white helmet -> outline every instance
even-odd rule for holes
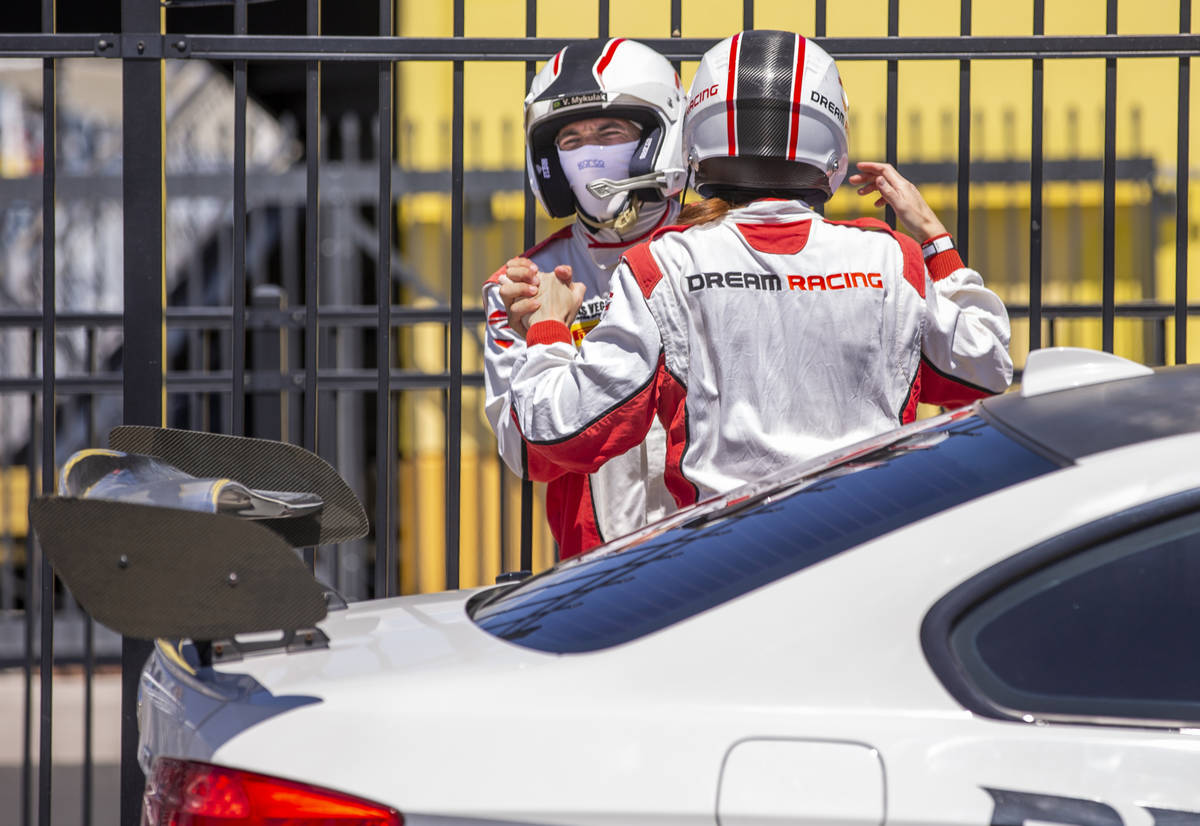
[[[834,59],[814,42],[791,32],[751,29],[725,39],[704,54],[694,78],[683,123],[683,143],[697,192],[705,196],[715,188],[755,191],[805,193],[807,199],[821,201],[831,196],[845,178],[848,165],[848,103]]]
[[[639,201],[658,201],[679,194],[685,183],[680,133],[684,96],[679,78],[669,61],[650,48],[631,39],[587,40],[569,45],[557,52],[534,78],[524,102],[527,172],[533,193],[552,217],[567,217],[577,210],[577,201],[561,166],[554,140],[560,128],[571,121],[606,115],[635,121],[642,129],[630,162],[629,177],[620,180],[598,179],[586,186],[592,195],[606,198],[622,192],[627,193],[615,214],[627,213]]]

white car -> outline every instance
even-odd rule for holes
[[[531,578],[490,588],[356,603],[330,612],[302,642],[289,634],[290,649],[260,635],[217,643],[217,653],[159,640],[140,684],[141,757],[148,774],[144,824],[171,824],[650,824],[1078,824],[1082,826],[1200,824],[1200,367],[1150,369],[1102,354],[1065,350],[1032,354],[1020,389],[910,426],[683,511],[672,518]]]

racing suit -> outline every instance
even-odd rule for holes
[[[638,528],[675,510],[675,505],[664,481],[666,437],[660,425],[648,428],[644,436],[585,472],[571,472],[550,458],[526,455],[522,438],[510,413],[509,382],[513,367],[525,352],[525,343],[508,325],[506,312],[499,294],[499,278],[506,270],[502,266],[482,287],[487,315],[485,366],[485,411],[498,440],[500,455],[517,475],[546,483],[547,521],[564,559]],[[544,277],[551,276],[556,265],[571,265],[573,281],[585,284],[588,292],[566,339],[577,345],[599,321],[610,292],[610,279],[623,251],[632,244],[647,240],[653,232],[672,221],[679,206],[673,200],[661,205],[646,205],[624,241],[612,230],[591,231],[580,220],[552,235],[522,255],[533,260]]]
[[[612,281],[613,295],[604,317],[577,351],[561,321],[539,321],[529,328],[526,349],[512,375],[512,405],[530,456],[586,473],[638,442],[656,415],[667,431],[667,485],[681,506],[914,420],[918,401],[953,407],[1004,389],[1011,383],[1010,329],[1004,304],[950,248],[925,261],[918,243],[871,218],[845,223],[826,220],[796,200],[759,200],[704,226],[665,228],[651,242],[628,250]]]

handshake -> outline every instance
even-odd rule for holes
[[[499,292],[508,315],[508,323],[515,333],[524,339],[530,326],[540,321],[557,320],[570,326],[585,297],[586,289],[584,284],[572,281],[572,267],[565,265],[556,266],[551,277],[542,278],[536,263],[527,258],[515,257],[506,262],[506,271],[500,278]]]

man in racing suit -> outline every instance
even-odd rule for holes
[[[667,59],[640,43],[620,38],[576,43],[558,52],[535,78],[525,102],[528,172],[533,191],[552,217],[577,216],[575,221],[500,268],[483,287],[487,318],[485,364],[486,414],[495,432],[503,461],[518,475],[546,483],[547,519],[563,559],[636,529],[674,510],[674,503],[664,484],[665,433],[656,426],[605,465],[573,473],[555,462],[528,455],[510,412],[509,383],[512,369],[525,350],[522,325],[509,326],[500,292],[509,277],[536,280],[538,272],[566,275],[583,288],[583,301],[568,334],[575,347],[599,320],[608,297],[612,273],[624,250],[675,219],[679,205],[672,199],[684,186],[678,126],[684,100],[678,77]],[[594,193],[595,183],[608,187]]]
[[[845,101],[835,64],[821,48],[791,33],[755,31],[729,38],[707,53],[698,69],[683,136],[700,192],[723,206],[698,225],[660,230],[651,242],[628,250],[613,279],[613,295],[603,319],[576,353],[565,325],[583,290],[558,278],[543,278],[535,302],[512,304],[510,316],[528,324],[527,347],[511,378],[513,407],[530,455],[585,473],[638,441],[656,416],[667,429],[667,481],[677,502],[682,506],[913,420],[919,400],[953,407],[1008,387],[1012,373],[1007,312],[976,271],[965,268],[941,224],[912,185],[887,164],[859,164],[860,194],[877,193],[924,242],[924,246],[872,218],[846,223],[825,220],[809,206],[833,193],[846,171]]]

